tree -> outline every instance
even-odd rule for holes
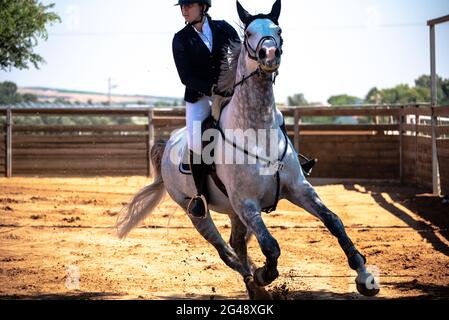
[[[373,88],[369,90],[368,94],[366,95],[365,100],[364,102],[368,104],[376,104],[376,105],[381,103],[381,92],[377,87],[373,87]]]
[[[411,87],[406,84],[400,84],[392,88],[381,89],[373,88],[369,91],[365,98],[365,103],[369,103],[380,104],[378,103],[396,104],[419,103],[424,102],[429,103],[431,100],[431,79],[429,75],[422,75],[415,80],[415,86]],[[449,104],[449,79],[443,79],[437,76],[437,93],[438,105],[445,105]]]
[[[32,94],[21,94],[17,93],[17,85],[12,82],[7,81],[0,83],[0,105],[3,104],[13,104],[23,102],[36,102],[37,100],[37,96]]]
[[[418,87],[427,88],[431,88],[431,77],[428,75],[422,75],[417,79],[415,81],[415,86]],[[440,79],[442,78],[438,77],[438,81],[442,80]]]
[[[286,99],[288,99],[288,106],[305,106],[309,105],[308,101],[305,99],[304,94],[300,93],[296,94],[292,95],[294,96],[290,96]]]
[[[440,83],[442,93],[444,94],[444,98],[441,102],[441,104],[448,105],[449,105],[449,79],[446,79]]]
[[[20,69],[28,69],[28,63],[33,64],[36,69],[39,69],[39,64],[45,62],[41,56],[33,52],[33,48],[37,45],[39,39],[47,40],[48,36],[46,25],[61,21],[58,15],[48,10],[54,7],[54,4],[44,5],[35,0],[0,0],[0,69],[6,71],[11,69],[12,67]]]
[[[437,96],[438,104],[441,105],[448,105],[449,103],[449,79],[444,79],[438,76],[437,77]],[[414,81],[417,88],[419,87],[420,88],[429,90],[429,102],[431,99],[430,95],[431,81],[431,77],[428,75],[423,75]]]
[[[351,105],[359,104],[363,102],[363,99],[357,98],[359,97],[352,96],[346,95],[348,94],[342,94],[344,95],[340,95],[332,96],[330,97],[327,102],[332,106]]]

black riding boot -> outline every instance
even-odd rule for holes
[[[192,150],[189,150],[190,161],[189,162],[190,167],[194,181],[197,193],[193,196],[188,205],[187,211],[189,215],[198,218],[205,218],[208,211],[207,201],[205,195],[205,185],[207,174],[207,168],[205,164],[201,161],[200,163],[195,163],[194,158],[199,159],[199,155],[194,154]]]
[[[301,163],[301,161],[300,160],[301,167],[305,175],[310,175],[313,167],[316,164],[317,160],[318,159],[309,159],[302,155],[303,154],[298,153],[298,156],[306,161],[305,163]],[[284,121],[280,127],[284,134],[288,136],[286,129],[285,123]]]

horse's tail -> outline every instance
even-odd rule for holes
[[[117,220],[116,226],[119,239],[125,238],[131,230],[135,227],[151,213],[159,204],[163,199],[166,192],[161,173],[161,165],[163,153],[167,142],[159,142],[152,147],[151,152],[151,160],[155,173],[155,177],[153,183],[141,189],[126,206],[123,207]]]

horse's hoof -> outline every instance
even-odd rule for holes
[[[369,273],[356,277],[356,287],[359,293],[365,296],[372,297],[376,295],[380,292],[379,284],[376,281],[373,275]]]
[[[272,295],[266,290],[264,288],[257,285],[252,277],[246,282],[246,288],[247,286],[248,293],[250,300],[273,300]]]
[[[254,280],[257,285],[262,287],[266,286],[270,284],[277,278],[279,274],[277,270],[276,269],[270,277],[267,276],[267,271],[265,266],[263,267],[258,267],[254,273]]]

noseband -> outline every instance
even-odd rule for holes
[[[258,51],[259,51],[260,47],[264,42],[268,40],[272,40],[275,42],[276,46],[276,48],[280,50],[281,56],[282,54],[282,49],[280,49],[276,40],[273,36],[265,36],[261,38],[257,45],[255,51],[248,42],[248,39],[246,35],[245,34],[244,45],[246,50],[249,58],[255,61],[259,61],[258,60],[256,56]],[[251,53],[253,52],[254,54]]]
[[[255,51],[248,42],[248,38],[245,34],[244,41],[244,46],[248,56],[251,60],[258,62],[258,60],[256,56],[258,51],[259,51],[260,47],[264,42],[269,40],[273,40],[276,45],[276,47],[280,52],[281,56],[283,52],[282,50],[279,46],[276,40],[273,36],[265,36],[260,39],[257,45]],[[234,90],[237,86],[241,85],[247,80],[253,76],[257,74],[261,75],[264,71],[260,68],[262,67],[258,66],[257,69],[247,76],[245,74],[240,81],[234,85]],[[275,80],[278,74],[278,71],[276,70],[273,75],[272,82],[275,83]],[[283,38],[282,37],[280,37],[280,41],[282,47]],[[251,53],[253,52],[254,54]]]

